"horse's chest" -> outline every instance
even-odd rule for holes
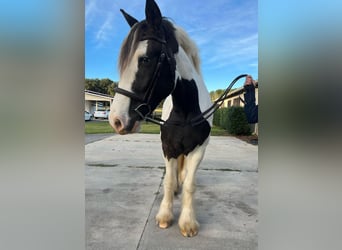
[[[209,135],[211,127],[207,121],[206,121],[194,127],[189,125],[183,126],[170,125],[166,125],[161,127],[161,134],[162,146],[164,154],[168,159],[173,158],[177,158],[182,154],[186,155],[191,152],[195,148],[200,145],[202,145]]]

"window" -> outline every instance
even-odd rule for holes
[[[233,102],[233,106],[240,106],[240,98],[238,97],[234,99]]]

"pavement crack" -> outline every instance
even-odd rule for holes
[[[256,173],[259,171],[257,170],[248,170],[232,169],[227,168],[223,169],[207,168],[200,168],[200,170],[210,171],[214,171],[229,172],[251,172]]]
[[[120,165],[118,164],[114,164],[98,163],[88,163],[85,165],[95,167],[115,167]]]
[[[154,168],[161,169],[165,169],[165,166],[126,166],[129,168],[145,169],[156,169]]]
[[[149,212],[146,220],[145,223],[144,227],[139,240],[137,245],[136,250],[140,249],[139,248],[143,237],[148,223],[149,221],[150,216],[151,216],[154,205],[156,204],[157,198],[160,192],[165,174],[165,167],[163,167],[164,171],[163,172],[163,176],[162,174],[161,180],[158,187],[157,191],[154,193],[155,197],[153,201]]]

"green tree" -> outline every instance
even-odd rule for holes
[[[85,89],[88,90],[97,92],[109,95],[114,96],[115,92],[114,89],[118,84],[119,83],[115,82],[108,78],[101,79],[95,78],[97,79],[85,79]]]
[[[223,89],[217,89],[219,90],[212,91],[209,93],[212,101],[216,100],[216,99],[221,96],[224,91]]]

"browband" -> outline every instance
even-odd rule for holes
[[[149,40],[154,40],[163,44],[166,44],[166,40],[158,37],[152,36],[147,36],[143,37],[140,41]]]

